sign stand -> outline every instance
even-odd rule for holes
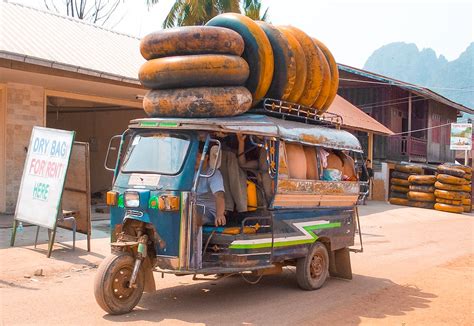
[[[58,218],[62,212],[61,203],[74,140],[75,132],[34,126],[32,132],[20,187],[14,219],[10,245],[14,247],[18,222],[26,222],[35,225],[47,228],[50,233],[47,256],[50,258],[55,238]]]

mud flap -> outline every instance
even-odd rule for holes
[[[329,272],[331,277],[335,277],[345,279],[352,280],[352,272],[350,258],[350,253],[349,248],[343,248],[338,250],[332,251],[330,253],[330,257]]]
[[[156,290],[156,286],[153,273],[153,269],[151,265],[150,259],[148,256],[143,262],[141,268],[144,268],[144,272],[145,276],[144,281],[145,282],[144,287],[144,292],[150,293],[154,293]]]

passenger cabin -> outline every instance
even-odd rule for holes
[[[202,228],[194,228],[194,232],[202,232],[202,236],[195,234],[193,248],[195,258],[204,255],[193,262],[195,268],[208,268],[214,266],[250,266],[268,263],[270,259],[277,262],[279,253],[283,262],[285,255],[284,249],[296,245],[293,249],[307,250],[307,246],[297,247],[308,243],[296,225],[298,221],[322,219],[329,224],[333,221],[346,230],[347,240],[340,229],[338,238],[332,240],[331,251],[353,244],[353,230],[352,215],[359,196],[359,185],[355,162],[362,162],[362,148],[356,137],[350,133],[339,129],[334,125],[295,122],[260,114],[246,114],[234,117],[201,119],[195,118],[153,118],[133,120],[129,129],[148,129],[197,133],[201,146],[209,136],[220,144],[220,163],[210,162],[210,166],[215,166],[220,169],[224,179],[227,223],[223,228],[205,224]],[[239,147],[239,138],[245,142]]]

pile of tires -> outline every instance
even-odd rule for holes
[[[141,67],[139,71],[139,79],[143,86],[149,89],[143,100],[143,106],[146,113],[152,117],[196,117],[229,116],[240,114],[251,108],[252,96],[244,86],[249,76],[249,67],[247,63],[241,56],[244,50],[244,41],[239,34],[229,29],[214,27],[191,26],[160,31],[147,35],[141,40],[140,49],[142,55],[147,61]]]
[[[435,184],[435,191],[436,203],[434,206],[435,209],[441,211],[455,213],[460,213],[471,210],[471,191],[470,178],[472,178],[472,170],[468,167],[464,167],[452,164],[442,164],[437,169],[437,180]]]
[[[408,201],[409,199],[408,205],[414,207],[433,209],[435,204],[435,197],[434,193],[435,189],[434,185],[436,181],[436,176],[432,175],[412,175],[408,177],[409,185],[409,192],[407,193]]]
[[[140,49],[143,56],[147,61],[140,69],[139,78],[143,86],[151,90],[145,96],[143,103],[146,113],[152,117],[206,117],[229,116],[241,114],[260,103],[263,98],[271,98],[300,104],[321,113],[326,112],[336,95],[339,81],[337,65],[331,53],[323,43],[293,26],[274,26],[268,23],[255,21],[243,15],[234,13],[226,13],[213,18],[204,26],[183,27],[159,31],[145,36],[141,42]]]
[[[389,200],[390,204],[396,205],[409,206],[410,202],[408,195],[410,191],[410,186],[409,177],[416,175],[420,175],[424,173],[422,167],[410,164],[396,164],[394,170],[391,175],[390,182],[390,198]]]

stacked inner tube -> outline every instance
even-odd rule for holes
[[[238,33],[228,29],[216,27],[191,26],[165,30],[149,34],[142,39],[140,46],[141,54],[148,61],[140,67],[139,78],[143,86],[150,89],[144,97],[143,106],[146,113],[152,117],[201,117],[232,116],[246,112],[251,106],[252,96],[244,86],[249,76],[249,67],[247,63],[241,56],[244,50],[244,41]]]
[[[426,208],[433,209],[435,202],[435,197],[434,193],[435,189],[434,185],[436,181],[436,176],[432,175],[410,175],[408,179],[409,185],[409,192],[407,193],[408,201],[409,199],[408,205],[414,207]]]
[[[142,107],[150,117],[204,117],[231,116],[244,113],[261,102],[262,98],[271,98],[300,104],[320,113],[326,112],[336,95],[339,81],[337,65],[331,53],[323,43],[293,26],[276,27],[268,23],[255,21],[243,15],[234,13],[226,13],[213,18],[204,26],[195,26],[174,28],[151,33],[143,38],[140,45],[142,56],[148,61],[140,67],[139,78],[142,85],[150,90],[145,96]]]
[[[420,175],[423,173],[423,169],[420,166],[404,164],[397,164],[394,170],[391,175],[390,184],[390,196],[389,203],[396,205],[410,206],[410,199],[408,198],[408,194],[410,191],[410,185],[409,178],[414,175]]]
[[[232,29],[243,37],[245,45],[243,57],[248,63],[250,68],[250,75],[246,85],[253,97],[253,105],[258,104],[262,98],[272,98],[300,104],[321,113],[326,111],[336,96],[339,80],[337,65],[333,56],[326,46],[319,40],[311,37],[301,30],[292,26],[274,26],[265,22],[256,22],[243,15],[232,13],[226,13],[212,18],[205,26],[217,26]]]
[[[472,177],[472,171],[469,167],[450,164],[442,164],[437,169],[437,180],[435,184],[436,189],[434,193],[436,197],[436,203],[433,207],[437,210],[454,213],[471,212],[471,188],[470,181]]]

